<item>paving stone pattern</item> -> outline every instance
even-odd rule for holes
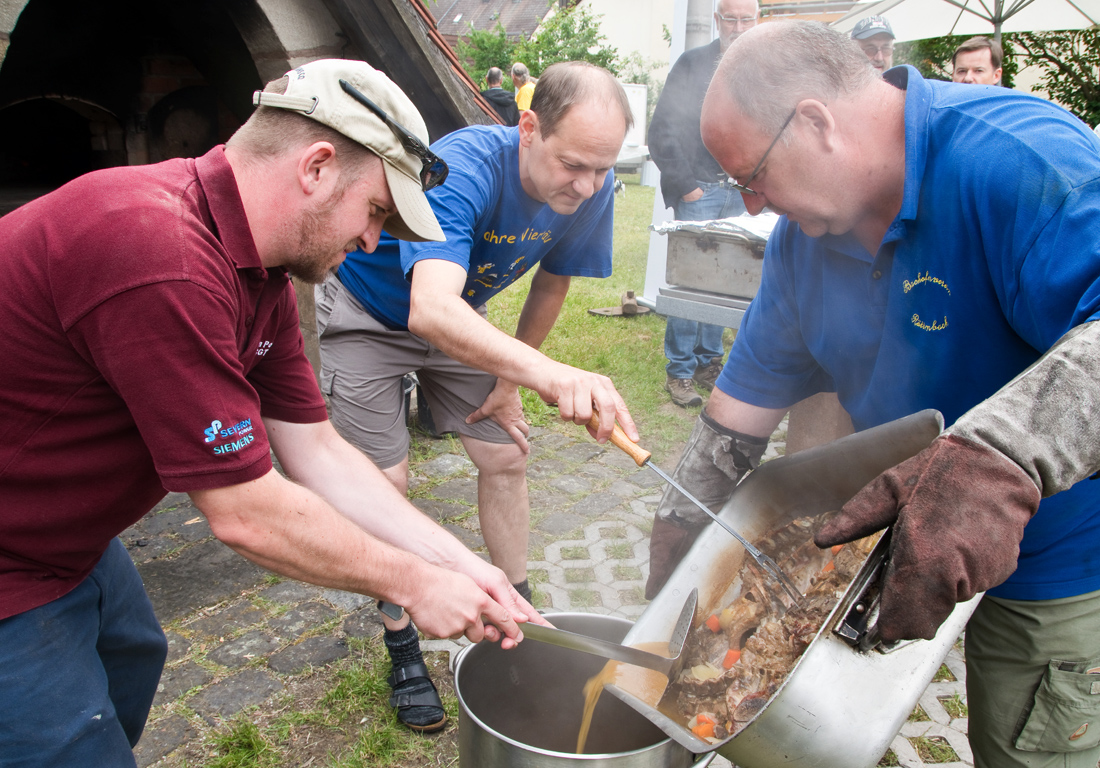
[[[121,536],[141,572],[159,619],[168,627],[169,654],[148,726],[135,754],[139,767],[178,764],[174,758],[244,709],[294,708],[293,689],[305,674],[349,656],[348,638],[375,638],[383,628],[369,597],[278,579],[240,557],[212,537],[208,524],[184,494],[170,494],[159,506]],[[582,431],[574,438],[554,431],[533,429],[528,476],[532,508],[530,576],[541,608],[550,611],[585,611],[634,619],[645,609],[644,586],[648,573],[648,534],[662,488],[660,479],[617,450],[594,444]],[[485,553],[476,513],[476,469],[453,440],[431,441],[432,457],[418,463],[410,483],[416,506],[448,528],[472,548]],[[920,703],[929,720],[907,723],[891,747],[899,766],[924,766],[914,744],[922,737],[943,739],[958,753],[958,762],[937,764],[946,768],[972,765],[964,719],[951,719],[940,702],[956,694],[965,700],[962,652],[954,649],[947,663],[956,680],[931,684]],[[426,642],[425,650],[456,651],[460,644],[446,640]],[[783,453],[782,430],[769,448],[766,459]],[[719,757],[713,766],[730,766]]]

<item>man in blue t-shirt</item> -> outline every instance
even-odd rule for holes
[[[597,409],[603,417],[597,438],[607,439],[616,419],[634,440],[638,435],[622,399],[608,378],[555,362],[537,351],[556,321],[572,277],[605,277],[611,274],[613,199],[612,169],[632,119],[624,89],[605,69],[581,62],[553,65],[545,71],[530,110],[523,111],[518,127],[476,126],[455,131],[430,147],[450,166],[447,181],[427,194],[447,241],[402,243],[384,235],[374,252],[351,252],[335,276],[317,289],[317,309],[322,361],[322,386],[330,398],[331,418],[342,434],[370,456],[399,490],[407,491],[409,437],[403,416],[402,377],[415,371],[438,430],[458,433],[478,472],[479,521],[492,562],[503,570],[520,593],[530,596],[526,575],[529,514],[526,474],[528,424],[524,420],[517,386],[525,386],[559,407],[561,418],[585,425]],[[432,732],[445,725],[445,714],[421,660],[414,630],[398,609],[383,617],[395,675],[391,677],[399,719],[413,729]],[[486,320],[485,302],[534,268],[531,286],[513,338]]]
[[[1100,749],[1100,556],[1100,484],[1085,480],[1100,464],[1100,228],[1100,144],[1084,124],[1060,108],[1024,94],[923,80],[914,68],[898,67],[879,77],[844,36],[819,24],[781,21],[747,32],[724,57],[703,107],[704,142],[739,186],[750,214],[768,207],[784,215],[767,244],[762,283],[678,471],[699,495],[720,506],[740,477],[758,461],[762,445],[790,406],[815,392],[835,392],[860,430],[927,408],[938,409],[951,427],[927,449],[871,482],[814,536],[818,546],[836,545],[894,524],[877,625],[884,639],[931,638],[957,603],[987,590],[967,628],[969,734],[977,766],[1096,766]],[[663,579],[702,525],[690,503],[669,492],[659,506],[652,539],[651,574]]]

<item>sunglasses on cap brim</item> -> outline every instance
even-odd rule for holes
[[[400,140],[405,151],[421,160],[422,166],[420,177],[423,191],[427,191],[444,183],[449,171],[447,164],[430,150],[423,142],[402,125],[394,120],[383,110],[347,81],[341,78],[339,82],[343,90],[380,118]]]

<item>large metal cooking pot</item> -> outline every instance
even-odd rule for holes
[[[713,760],[713,753],[700,758],[671,739],[642,716],[612,696],[603,695],[596,707],[585,754],[574,753],[584,705],[583,687],[588,678],[597,674],[605,664],[601,658],[542,643],[528,642],[505,652],[496,644],[486,642],[465,647],[454,658],[454,684],[459,703],[459,759],[461,768],[563,768],[570,766],[594,768],[703,768]],[[556,613],[547,617],[559,628],[618,643],[626,634],[632,623],[624,619],[596,614]]]
[[[887,647],[875,643],[874,624],[877,576],[886,541],[881,541],[774,696],[746,727],[717,746],[718,752],[742,768],[869,768],[879,761],[964,627],[981,596],[958,605],[931,641],[919,641]],[[921,451],[942,431],[943,422],[939,412],[927,411],[765,464],[740,484],[720,514],[752,541],[794,519],[836,509],[881,472]],[[688,591],[699,588],[699,622],[729,603],[737,595],[737,576],[746,556],[742,547],[717,525],[706,528],[659,594],[626,635],[624,643],[635,644],[667,637]],[[606,690],[639,712],[689,750],[701,752],[715,748],[644,701],[613,685]]]

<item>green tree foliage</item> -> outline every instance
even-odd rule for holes
[[[599,15],[593,14],[586,6],[574,6],[550,15],[529,39],[521,36],[518,41],[512,42],[499,22],[493,31],[472,30],[458,42],[457,51],[468,74],[477,82],[482,82],[487,68],[498,65],[507,75],[513,62],[519,61],[525,64],[535,79],[551,64],[563,61],[582,60],[603,66],[617,76],[621,65],[617,49],[608,46],[606,38],[599,30]],[[505,77],[505,87],[512,89],[510,78]]]
[[[517,57],[527,65],[533,76],[537,77],[551,64],[564,61],[583,60],[601,66],[618,76],[619,66],[618,50],[609,46],[599,27],[600,15],[594,14],[585,6],[579,5],[559,12],[549,17],[530,39],[520,43],[517,47]]]
[[[951,80],[950,58],[957,46],[966,38],[962,36],[947,36],[895,44],[894,65],[908,64],[914,67],[927,79]]]
[[[493,30],[476,30],[471,27],[469,32],[457,41],[456,51],[466,71],[475,82],[484,87],[484,79],[488,69],[494,66],[501,68],[505,74],[503,86],[509,90],[513,90],[509,74],[511,64],[515,61],[514,54],[516,43],[508,38],[504,27],[499,21]]]
[[[895,49],[894,64],[909,64],[918,70],[925,78],[950,81],[952,72],[951,57],[958,46],[972,36],[966,35],[955,35],[896,44]],[[1002,41],[1005,53],[1003,65],[1002,82],[1006,87],[1013,88],[1014,78],[1019,66],[1014,56],[1013,42],[1008,35]]]
[[[1025,65],[1038,67],[1042,72],[1037,89],[1078,116],[1091,127],[1100,123],[1100,33],[1096,30],[1016,34],[1013,41],[1023,56]]]

